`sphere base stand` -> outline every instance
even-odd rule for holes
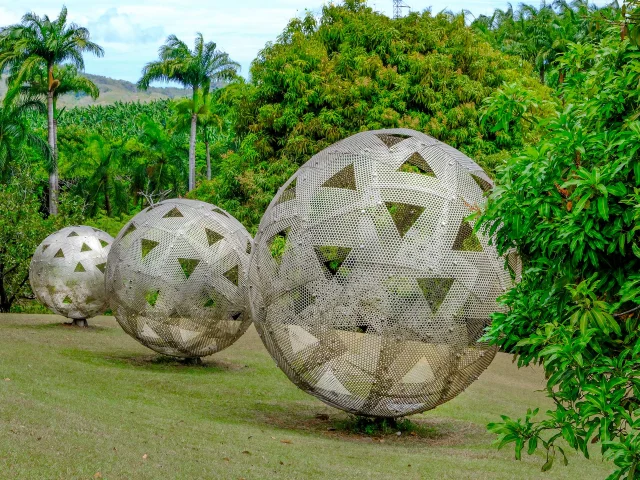
[[[201,366],[204,364],[202,358],[200,357],[192,357],[188,358],[184,358],[180,361],[185,365]]]
[[[88,323],[86,319],[73,319],[71,325],[75,327],[87,328],[88,327]]]

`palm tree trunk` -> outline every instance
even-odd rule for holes
[[[197,119],[197,114],[193,112],[191,120],[190,142],[189,151],[189,191],[195,190],[195,178],[196,174],[195,165],[195,153],[196,139]]]
[[[51,169],[49,175],[49,213],[52,215],[57,215],[58,211],[58,193],[59,189],[58,178],[58,170],[56,144],[56,134],[54,120],[54,111],[53,98],[54,92],[50,89],[47,96],[48,122],[48,141],[51,151],[52,158],[51,161]]]
[[[57,110],[55,97],[53,102],[54,112],[53,126],[54,134],[54,149],[56,161],[56,176],[58,172],[57,169],[58,150],[57,137],[57,118],[55,118],[55,113]],[[57,184],[59,190],[59,178]],[[57,202],[56,204],[56,209],[57,207]]]
[[[207,180],[211,180],[211,169],[210,148],[210,143],[207,141],[205,141],[206,150],[206,154],[207,174]]]
[[[109,193],[108,182],[108,177],[106,177],[104,183],[105,207],[105,209],[109,218],[112,217],[112,210]]]

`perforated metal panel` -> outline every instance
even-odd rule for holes
[[[228,213],[208,203],[191,200],[176,199],[162,202],[136,215],[120,232],[109,255],[106,280],[107,290],[115,317],[125,331],[144,345],[163,354],[187,358],[211,355],[229,346],[245,332],[251,321],[247,300],[246,279],[252,240],[245,228]]]
[[[254,321],[264,343],[278,365],[297,386],[333,406],[356,414],[384,417],[404,416],[428,410],[456,396],[477,378],[492,360],[497,349],[478,342],[490,320],[491,313],[500,309],[495,299],[512,284],[504,262],[484,236],[476,235],[466,218],[484,201],[483,191],[493,187],[490,179],[477,164],[453,148],[416,131],[400,129],[360,133],[338,143],[315,155],[281,188],[263,216],[255,242],[250,271],[250,296]]]
[[[37,248],[30,265],[29,278],[32,289],[39,301],[57,313],[71,319],[86,319],[103,313],[108,308],[104,287],[104,275],[108,254],[114,239],[103,231],[86,226],[71,226],[63,229],[47,237]]]

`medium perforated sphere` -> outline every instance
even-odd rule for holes
[[[245,228],[229,214],[210,204],[198,201],[177,199],[164,201],[139,213],[122,229],[113,245],[109,258],[106,279],[106,287],[115,317],[125,331],[144,345],[163,354],[187,358],[203,357],[217,352],[229,346],[245,332],[251,322],[246,289],[246,280],[252,240]]]
[[[511,285],[510,275],[488,239],[474,233],[472,224],[465,220],[484,199],[483,192],[493,185],[481,168],[460,152],[432,138],[411,130],[385,130],[361,133],[333,145],[310,159],[279,191],[261,220],[250,271],[250,295],[254,321],[265,345],[278,365],[298,387],[338,408],[361,415],[385,417],[405,416],[430,409],[458,395],[489,365],[497,350],[478,342],[498,305],[495,299]]]
[[[114,239],[103,231],[86,226],[72,226],[63,229],[47,237],[37,248],[32,258],[29,271],[29,278],[32,289],[39,301],[44,304],[56,313],[72,319],[86,319],[103,313],[108,308],[104,287],[104,274],[109,250]]]

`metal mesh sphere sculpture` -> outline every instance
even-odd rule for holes
[[[265,345],[281,369],[297,386],[333,406],[357,414],[382,417],[404,416],[430,409],[460,394],[489,365],[497,350],[478,341],[490,320],[490,314],[498,309],[496,299],[511,283],[510,275],[493,247],[466,220],[493,184],[479,166],[458,151],[424,134],[404,129],[363,132],[340,142],[312,157],[280,190],[263,216],[255,242],[250,271],[250,295],[254,321]]]
[[[125,331],[144,345],[158,352],[176,357],[195,358],[210,355],[228,347],[245,332],[251,322],[246,289],[246,279],[252,240],[245,228],[229,214],[214,206],[200,201],[176,199],[164,201],[137,214],[123,229],[117,237],[109,256],[106,280],[107,290],[116,319]]]
[[[74,226],[65,228],[49,236],[38,246],[30,264],[29,277],[32,289],[38,299],[56,313],[78,321],[103,313],[108,308],[104,287],[104,275],[108,254],[114,239],[103,231],[86,226]],[[77,322],[83,325],[87,322]]]

